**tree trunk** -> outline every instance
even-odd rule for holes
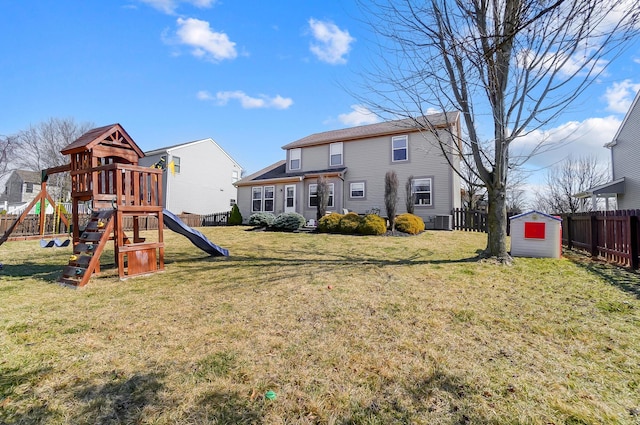
[[[488,188],[489,207],[487,221],[488,231],[487,242],[487,246],[483,254],[484,257],[488,257],[495,258],[502,262],[507,263],[511,263],[511,258],[507,251],[506,239],[507,237],[507,230],[506,187],[500,188]]]

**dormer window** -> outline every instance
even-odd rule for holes
[[[330,166],[338,166],[343,165],[343,142],[339,142],[335,143],[330,143],[330,160],[329,162]]]
[[[295,149],[290,149],[289,152],[289,169],[292,170],[299,170],[301,167],[301,151],[300,147]]]

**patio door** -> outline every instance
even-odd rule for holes
[[[284,204],[284,213],[292,212],[296,212],[296,185],[286,185],[284,189],[285,193]]]

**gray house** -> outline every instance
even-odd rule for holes
[[[594,206],[597,198],[604,198],[608,201],[605,209],[609,209],[609,199],[614,197],[617,201],[617,209],[640,209],[640,91],[636,96],[622,123],[611,142],[604,145],[611,150],[611,158],[612,180],[605,184],[575,195],[577,197],[592,197]]]
[[[13,206],[31,202],[40,191],[41,173],[27,170],[14,170],[7,179],[4,191],[0,196],[0,203],[4,206],[5,204]]]
[[[429,227],[434,227],[437,222],[447,222],[452,209],[461,207],[460,181],[441,151],[434,132],[438,132],[439,139],[449,142],[448,158],[455,167],[459,166],[459,157],[452,152],[459,152],[454,146],[460,135],[459,113],[451,113],[430,115],[423,118],[434,128],[433,132],[418,130],[411,120],[398,120],[314,134],[285,145],[286,158],[238,181],[238,205],[245,220],[253,213],[262,211],[277,214],[284,212],[296,212],[304,216],[307,220],[316,218],[317,206],[317,179],[323,175],[329,183],[330,193],[328,211],[342,212],[348,210],[362,214],[378,210],[384,217],[384,177],[387,171],[393,170],[397,173],[399,181],[398,213],[406,212],[404,183],[412,176],[412,200],[415,214],[421,216]],[[439,216],[446,216],[444,220],[434,220]]]
[[[237,190],[234,183],[240,179],[242,172],[242,167],[211,138],[208,138],[166,147],[146,152],[139,162],[143,166],[151,166],[157,164],[166,170],[163,175],[163,207],[177,214],[182,212],[200,214],[206,214],[229,211],[231,207],[237,200]]]

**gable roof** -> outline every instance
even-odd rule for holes
[[[236,161],[221,147],[211,138],[205,138],[179,144],[172,145],[155,149],[150,151],[144,152],[145,156],[149,156],[156,155],[164,153],[168,153],[173,150],[184,148],[193,145],[205,142],[210,142],[222,152],[229,159],[240,168],[242,168],[237,161]]]
[[[373,124],[317,133],[311,135],[282,146],[282,149],[289,149],[343,141],[348,141],[380,136],[404,133],[408,131],[420,131],[414,119],[409,118],[399,120],[382,122]],[[435,128],[445,128],[458,123],[459,117],[459,112],[449,112],[445,113],[432,114],[422,117],[425,127],[431,126]]]
[[[40,183],[41,181],[41,174],[42,173],[33,171],[27,170],[15,170],[14,173],[18,175],[23,182],[28,183]]]
[[[640,91],[638,91],[629,109],[626,114],[615,135],[612,140],[604,145],[604,147],[611,148],[617,144],[617,140],[619,136],[621,131],[625,126],[628,120],[639,101],[640,97]]]
[[[509,216],[509,220],[520,219],[530,215],[536,214],[536,215],[544,217],[553,220],[558,221],[562,221],[562,218],[543,213],[536,210],[531,210],[531,211],[517,215],[510,217]]]
[[[86,132],[76,140],[62,149],[61,154],[66,155],[71,154],[92,149],[95,146],[102,143],[119,147],[128,147],[135,151],[139,158],[145,156],[142,151],[119,123],[106,126],[95,128]]]

